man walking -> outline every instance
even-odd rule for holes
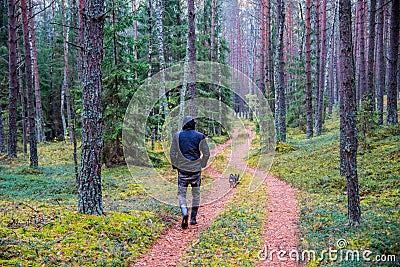
[[[192,189],[192,204],[190,220],[190,224],[193,225],[197,224],[196,218],[199,207],[200,201],[201,169],[205,167],[210,156],[209,148],[204,135],[201,133],[195,130],[196,123],[193,117],[187,116],[183,119],[182,130],[174,135],[170,151],[170,157],[173,168],[178,170],[178,198],[182,214],[182,229],[188,229],[188,209],[186,199],[186,195],[188,186],[191,185]]]

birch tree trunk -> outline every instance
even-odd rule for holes
[[[39,77],[37,61],[37,52],[35,36],[35,30],[33,12],[33,5],[32,1],[29,1],[29,24],[30,28],[29,32],[31,37],[31,44],[33,72],[34,81],[35,99],[35,110],[36,128],[37,142],[41,142],[45,141],[44,122],[42,107],[39,81]]]
[[[359,194],[358,178],[357,173],[357,163],[356,159],[358,142],[357,142],[356,119],[356,95],[355,78],[352,45],[351,16],[351,0],[339,0],[340,56],[341,68],[340,107],[342,115],[340,122],[340,129],[341,155],[343,163],[343,172],[346,177],[347,181],[348,209],[348,218],[350,226],[358,226],[361,222],[361,212]]]
[[[27,5],[26,0],[20,0],[21,9],[22,25],[24,43],[25,61],[25,67],[27,94],[27,102],[29,135],[30,153],[30,166],[35,168],[38,166],[37,143],[36,134],[35,111],[34,98],[35,94],[33,86],[32,78],[32,74],[31,61],[32,63],[31,54],[31,49],[29,37],[29,26],[27,10]]]
[[[155,0],[155,4],[156,18],[155,20],[157,33],[156,33],[158,45],[158,52],[159,62],[161,74],[161,84],[159,92],[159,99],[160,103],[159,108],[159,116],[167,116],[167,105],[165,93],[166,93],[165,88],[165,71],[164,73],[165,67],[164,47],[163,18],[163,11],[162,0]],[[159,118],[157,129],[157,134],[161,133],[160,132],[160,120]]]
[[[27,135],[27,103],[26,98],[27,100],[26,94],[26,90],[24,89],[23,82],[23,75],[22,68],[18,68],[18,77],[19,75],[18,82],[19,92],[21,107],[21,123],[22,127],[23,147],[23,153],[27,155],[27,142],[28,144]],[[22,63],[23,60],[21,55],[21,51],[20,46],[18,41],[17,44],[17,63],[19,59]]]
[[[65,117],[65,99],[66,93],[68,86],[68,76],[69,72],[68,67],[69,69],[68,62],[68,30],[66,26],[65,9],[65,2],[66,1],[62,0],[61,7],[62,14],[63,34],[63,44],[64,62],[63,83],[61,90],[61,104],[60,109],[62,122],[63,132],[64,139],[67,135],[67,125]],[[69,119],[68,123],[69,125],[70,121]]]

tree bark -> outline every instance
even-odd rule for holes
[[[83,45],[83,50],[82,103],[82,153],[81,166],[78,191],[78,211],[85,214],[100,215],[104,214],[103,213],[101,179],[101,160],[103,143],[102,138],[102,68],[103,50],[104,28],[104,20],[105,16],[104,9],[104,0],[86,0],[83,18]]]
[[[148,65],[149,63],[148,72],[148,82],[149,86],[151,84],[152,68],[152,59],[153,41],[153,20],[152,15],[153,11],[152,6],[152,1],[154,0],[148,0],[148,7],[147,11],[148,15],[149,33],[149,39],[148,58]]]
[[[326,59],[327,55],[326,36],[326,31],[327,1],[323,0],[321,20],[321,45],[320,64],[319,77],[320,75],[319,81],[317,99],[318,103],[319,104],[315,107],[319,109],[316,113],[316,125],[315,127],[316,135],[321,135],[322,133],[323,114],[324,106],[324,99],[325,79]]]
[[[315,24],[315,28],[316,44],[315,43],[316,49],[316,54],[315,58],[316,64],[316,69],[315,98],[315,121],[314,125],[315,129],[315,133],[317,136],[321,135],[321,131],[322,127],[320,124],[321,121],[319,120],[320,116],[322,119],[322,114],[320,114],[321,109],[320,106],[322,95],[322,90],[320,87],[320,82],[322,74],[321,73],[321,40],[320,35],[321,31],[320,22],[320,2],[321,1],[317,0],[315,1],[316,9],[315,19],[316,18]]]
[[[286,142],[286,116],[285,93],[285,75],[284,70],[285,64],[283,55],[284,49],[284,39],[283,37],[284,33],[285,11],[284,0],[278,0],[277,8],[278,18],[277,20],[278,24],[278,61],[277,82],[278,82],[276,90],[276,113],[275,115],[277,119],[276,125],[277,131],[277,141]]]
[[[365,0],[358,0],[357,4],[359,8],[358,24],[359,30],[359,48],[358,71],[359,71],[358,78],[359,76],[358,83],[358,87],[356,99],[356,101],[358,104],[361,98],[361,97],[366,89],[367,84],[366,83],[366,72],[365,45],[365,27],[364,23],[365,7]]]
[[[273,95],[275,92],[275,81],[274,77],[275,73],[274,62],[274,55],[272,39],[271,30],[271,22],[270,18],[271,14],[271,6],[269,0],[265,0],[267,5],[265,10],[266,14],[266,35],[267,33],[266,42],[267,42],[266,47],[268,52],[266,56],[266,58],[267,62],[265,63],[268,68],[266,72],[266,77],[268,77],[268,81],[266,82],[265,83],[267,87],[267,93],[269,101],[270,108],[274,113],[275,109],[275,96]]]
[[[195,13],[194,0],[188,0],[188,53],[189,75],[189,84],[188,88],[189,96],[189,111],[190,115],[195,117],[196,113],[196,107],[194,101],[196,97],[196,85],[195,81],[196,77],[195,75],[196,69],[195,70],[196,52],[196,44],[195,21]]]
[[[31,49],[29,37],[29,26],[26,0],[20,0],[21,9],[22,25],[24,43],[25,63],[25,67],[27,94],[27,102],[29,135],[30,153],[30,166],[36,168],[38,165],[37,145],[36,132],[35,113],[34,96],[35,96],[32,79],[32,74],[31,61],[32,63],[31,54]]]
[[[265,5],[264,1],[266,0],[261,0],[260,3],[260,28],[261,32],[260,33],[261,37],[260,44],[260,73],[260,90],[264,93],[267,98],[269,97],[266,92],[266,87],[265,80],[266,72],[265,74],[266,69],[265,67],[266,53],[265,48],[266,50],[266,40],[265,19]]]
[[[138,35],[137,28],[137,22],[136,18],[137,6],[136,0],[133,0],[133,5],[134,23],[133,21],[134,27],[134,49],[135,61],[138,61],[138,53],[137,36]],[[135,72],[135,78],[138,79],[138,73],[136,69]],[[116,40],[116,30],[114,34],[115,35],[114,39]],[[117,15],[113,15],[114,18]],[[116,47],[116,44],[113,46]]]
[[[397,81],[398,61],[399,39],[400,17],[400,0],[393,0],[391,9],[390,32],[390,41],[389,45],[390,47],[389,51],[390,55],[389,58],[389,62],[388,85],[389,85],[387,95],[387,125],[394,125],[398,123],[397,93]]]
[[[64,63],[63,84],[61,90],[61,103],[60,110],[62,122],[63,129],[63,133],[64,139],[67,135],[67,130],[69,126],[70,128],[71,121],[69,117],[68,120],[68,125],[67,127],[67,122],[65,118],[65,104],[66,92],[68,89],[69,70],[68,53],[68,30],[66,24],[65,6],[65,2],[66,1],[62,0],[61,7],[62,14],[63,34],[63,45]],[[69,129],[69,133],[71,137],[71,132]]]
[[[27,103],[26,98],[27,100],[26,94],[26,90],[24,90],[23,81],[23,75],[22,68],[18,68],[18,77],[19,75],[18,82],[19,92],[21,107],[21,120],[23,144],[23,153],[27,155],[27,142],[28,144],[27,135]],[[18,41],[17,44],[17,61],[23,61],[21,54],[21,51],[20,46]]]
[[[373,112],[375,109],[374,79],[375,71],[374,73],[375,63],[375,24],[376,4],[376,0],[370,0],[370,4],[369,27],[368,50],[368,55],[367,78],[367,86],[365,91],[363,95],[363,101],[364,109],[368,112],[369,116],[373,116]]]
[[[45,141],[44,125],[44,121],[41,100],[40,88],[39,81],[39,77],[37,61],[37,51],[35,37],[35,30],[33,14],[33,5],[32,1],[29,1],[29,23],[30,29],[29,31],[31,38],[32,60],[33,66],[34,88],[35,92],[35,110],[36,126],[37,142],[41,142]]]
[[[159,110],[159,116],[167,116],[167,100],[165,94],[166,93],[165,88],[165,58],[164,54],[165,52],[164,47],[164,43],[163,20],[163,8],[161,0],[156,0],[155,4],[156,18],[156,23],[157,35],[156,33],[158,44],[158,51],[159,63],[161,74],[161,79],[162,79],[160,88],[159,93],[159,99],[160,103]],[[159,119],[157,129],[157,135],[160,131],[160,121]]]
[[[361,212],[359,195],[359,191],[357,171],[357,148],[358,144],[357,140],[356,121],[356,95],[355,78],[352,46],[351,7],[351,0],[339,0],[340,49],[341,74],[340,103],[340,107],[342,115],[340,122],[340,129],[341,155],[343,161],[344,173],[346,177],[347,181],[348,209],[348,215],[349,225],[356,226],[361,223]]]
[[[215,55],[215,18],[216,0],[211,0],[211,29],[210,48],[210,61],[214,61]]]
[[[376,90],[377,102],[378,126],[383,124],[383,95],[385,87],[386,71],[386,62],[384,52],[384,16],[385,8],[382,6],[385,4],[385,0],[379,0],[377,7],[381,10],[377,13],[377,63],[376,65],[378,69],[377,72],[377,86]]]
[[[8,128],[9,126],[8,137],[8,157],[13,158],[17,157],[17,105],[18,83],[17,60],[17,23],[16,0],[8,0],[8,38],[9,60],[9,105],[8,109],[9,113]]]
[[[0,104],[0,153],[4,153],[6,152],[5,143],[4,133],[3,118],[3,112]]]
[[[306,97],[305,95],[306,103],[305,101],[306,107],[306,119],[307,123],[306,138],[313,138],[313,124],[312,93],[312,85],[311,68],[312,70],[311,63],[311,0],[307,0],[306,5]]]

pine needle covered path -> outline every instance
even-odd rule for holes
[[[177,266],[186,250],[191,244],[195,240],[198,238],[199,234],[211,224],[213,220],[225,207],[234,194],[234,190],[231,190],[228,194],[216,201],[208,205],[200,207],[197,217],[198,224],[195,226],[189,226],[189,228],[184,230],[181,227],[181,221],[180,220],[160,236],[148,253],[139,258],[137,262],[130,266],[155,266],[159,267],[168,266]],[[237,131],[234,131],[232,135],[232,139],[228,140],[225,144],[216,146],[211,153],[213,156],[219,153],[228,146],[238,137]],[[209,167],[206,171],[217,180],[225,180],[223,182],[227,183],[226,179],[222,179],[222,174],[216,170]]]
[[[297,248],[298,238],[298,230],[297,225],[299,214],[297,200],[295,195],[295,191],[291,186],[263,171],[254,169],[249,167],[243,157],[249,151],[251,142],[254,136],[253,132],[247,129],[247,142],[241,142],[233,146],[233,151],[230,158],[228,159],[235,168],[245,170],[260,177],[265,177],[265,182],[268,188],[268,201],[267,206],[268,216],[265,221],[264,232],[265,246],[270,250],[278,250],[283,249],[289,251]],[[231,190],[228,194],[216,201],[210,204],[201,207],[198,216],[198,226],[189,226],[189,229],[182,230],[180,224],[180,220],[160,236],[149,252],[138,259],[136,263],[130,266],[179,266],[183,255],[189,246],[190,248],[198,238],[201,232],[211,225],[214,219],[222,212],[229,202],[236,190]],[[285,261],[279,261],[276,254],[273,259],[267,258],[259,261],[259,266],[297,266],[295,262],[289,260]],[[214,178],[217,184],[227,184],[227,180],[223,178],[221,173],[212,168],[208,168],[207,173]],[[221,152],[225,148],[235,142],[238,137],[238,130],[234,130],[232,139],[223,145],[217,146],[212,153],[215,155]]]

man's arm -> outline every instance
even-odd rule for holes
[[[204,138],[200,143],[200,150],[202,154],[201,165],[202,168],[206,167],[208,160],[210,156],[210,153],[208,145],[206,139]]]
[[[172,166],[173,169],[177,169],[178,154],[179,150],[179,146],[178,141],[177,139],[179,138],[178,134],[174,134],[171,145],[170,152],[170,158]]]

